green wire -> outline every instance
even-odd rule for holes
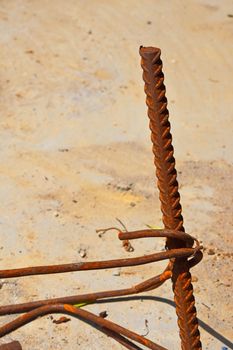
[[[92,302],[81,302],[83,303],[74,304],[73,306],[77,308],[80,308],[89,304],[92,304]]]

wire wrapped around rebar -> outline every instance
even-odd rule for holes
[[[148,108],[148,114],[150,121],[151,136],[159,191],[165,229],[157,230],[144,230],[128,232],[122,232],[116,228],[109,228],[101,231],[106,232],[113,229],[118,230],[118,238],[130,247],[130,240],[152,237],[166,237],[166,251],[131,258],[86,262],[77,262],[65,264],[19,268],[0,270],[0,278],[11,278],[45,274],[64,273],[74,271],[82,271],[121,267],[137,266],[167,259],[170,260],[166,268],[161,274],[152,277],[129,288],[114,290],[108,290],[99,292],[34,301],[20,304],[0,306],[0,315],[20,313],[27,313],[0,327],[0,337],[5,335],[32,321],[38,317],[51,313],[64,313],[78,318],[94,326],[104,333],[111,337],[130,350],[142,350],[134,341],[152,350],[167,350],[152,341],[110,321],[102,318],[82,309],[74,308],[74,304],[82,303],[86,304],[109,298],[131,295],[156,289],[167,280],[171,278],[173,282],[174,295],[183,350],[201,350],[201,345],[190,273],[189,269],[202,259],[201,247],[197,239],[184,232],[177,178],[173,153],[172,140],[168,118],[167,101],[165,95],[164,77],[162,71],[162,63],[160,57],[160,50],[152,47],[147,48],[141,47],[140,54],[142,58],[143,78],[145,82],[146,101]]]
[[[164,76],[162,70],[162,62],[160,57],[161,53],[160,49],[152,47],[140,47],[141,63],[143,71],[143,79],[145,83],[146,103],[148,107],[148,116],[150,121],[151,137],[153,145],[154,162],[156,167],[156,174],[158,181],[159,194],[163,216],[163,221],[165,228],[184,232],[182,211],[178,189],[177,175],[175,167],[175,161],[173,153],[172,138],[170,131],[169,114],[167,107],[167,100],[165,95]],[[184,259],[176,259],[173,270],[172,276],[178,322],[182,346],[182,350],[199,350],[202,348],[201,344],[193,292],[193,288],[191,282],[191,276],[189,272],[189,266]],[[169,249],[188,246],[183,241],[176,238],[169,238],[166,245]]]
[[[127,232],[119,232],[117,237],[121,240],[155,237],[176,237],[180,234],[180,239],[188,243],[189,246],[195,242],[195,247],[173,249],[166,251],[136,258],[118,259],[107,261],[90,262],[71,264],[44,266],[14,269],[10,270],[1,270],[0,275],[5,278],[20,277],[24,277],[30,275],[34,275],[66,272],[71,271],[94,270],[108,267],[112,268],[116,266],[133,266],[148,263],[165,259],[173,259],[177,257],[187,257],[192,258],[187,262],[194,265],[193,260],[199,253],[202,248],[197,240],[188,234],[183,232],[178,232],[171,230],[150,230],[146,230]],[[172,270],[173,264],[170,262],[164,272],[159,275],[146,280],[129,288],[92,293],[80,295],[56,298],[25,303],[21,304],[0,306],[0,315],[12,314],[26,312],[28,313],[5,325],[0,328],[0,337],[46,313],[60,311],[64,312],[64,304],[90,303],[108,298],[137,294],[143,292],[152,290],[158,287],[168,279],[172,278]],[[114,329],[108,327],[102,328],[101,331],[107,334],[129,349],[135,350],[139,350],[138,346],[132,343],[128,340],[124,338],[124,333],[117,335]],[[141,343],[152,349],[165,349],[148,340],[147,344]],[[131,332],[127,330],[131,340],[130,336]],[[77,311],[76,314],[82,312]],[[95,325],[99,324],[97,321]]]

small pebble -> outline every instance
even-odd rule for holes
[[[60,152],[69,152],[69,149],[67,148],[61,148],[57,150]]]
[[[64,316],[61,317],[57,320],[53,319],[53,321],[52,322],[56,324],[66,323],[67,322],[71,321],[71,319]]]
[[[119,268],[117,268],[113,273],[112,275],[115,276],[120,276],[121,272],[121,269]]]
[[[198,277],[196,276],[192,276],[192,282],[197,282],[198,281]]]
[[[80,248],[78,252],[81,258],[85,258],[87,256],[87,252],[86,249],[82,248]]]
[[[130,183],[126,185],[124,184],[118,184],[116,187],[116,189],[122,191],[126,191],[126,192],[131,190],[133,186],[133,183]]]
[[[214,249],[210,248],[207,253],[209,255],[215,255],[215,253]]]
[[[103,311],[99,313],[99,316],[103,318],[106,318],[108,315],[107,311]]]

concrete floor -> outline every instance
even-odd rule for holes
[[[152,1],[122,0],[65,0],[20,0],[14,1],[0,0],[0,43],[1,47],[0,70],[0,137],[1,147],[0,188],[1,268],[135,256],[162,249],[164,241],[151,240],[134,242],[135,252],[126,254],[112,232],[101,238],[94,232],[97,228],[117,225],[116,217],[123,221],[129,230],[145,228],[147,224],[162,226],[157,193],[154,183],[154,171],[138,49],[141,44],[161,47],[180,187],[186,231],[203,241],[205,252],[203,261],[192,270],[198,316],[209,328],[202,323],[201,332],[203,349],[220,350],[224,344],[224,338],[233,339],[232,323],[232,211],[232,128],[233,124],[232,83],[232,2],[227,0]],[[1,305],[57,296],[70,295],[131,285],[160,272],[165,263],[116,271],[107,271],[31,277],[1,281]],[[145,293],[143,297],[125,302],[90,305],[86,308],[97,313],[107,309],[109,318],[141,334],[147,333],[144,320],[148,321],[149,337],[170,350],[180,347],[174,307],[160,297],[172,300],[171,286],[169,282],[156,291]],[[1,340],[18,339],[25,350],[62,349],[121,349],[121,346],[89,326],[75,319],[65,324],[55,325],[49,316],[27,325]],[[0,318],[1,325],[14,317],[10,316]],[[87,251],[85,258],[80,257],[80,249]]]

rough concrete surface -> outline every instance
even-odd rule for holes
[[[149,224],[161,227],[161,217],[156,186],[138,49],[140,44],[161,47],[179,181],[186,231],[202,240],[205,249],[203,261],[192,270],[198,316],[208,327],[200,328],[204,349],[219,350],[225,344],[219,335],[232,340],[232,202],[232,113],[232,39],[233,13],[232,2],[227,0],[156,0],[65,0],[0,0],[0,6],[0,116],[1,165],[0,170],[0,231],[1,269],[14,267],[135,256],[164,248],[164,240],[150,239],[133,242],[135,250],[132,254],[124,251],[114,232],[110,232],[101,238],[94,231],[99,228],[119,225],[115,218],[122,220],[129,230],[145,228]],[[85,272],[5,280],[1,280],[1,304],[16,303],[44,298],[129,286],[160,272],[165,262],[117,271]],[[172,301],[171,283],[167,282],[161,288],[125,302],[90,305],[86,308],[97,313],[106,309],[109,318],[141,334],[147,334],[144,320],[148,320],[148,337],[171,350],[180,348],[174,307],[159,296]],[[122,349],[120,345],[89,326],[74,319],[67,323],[55,325],[49,316],[39,319],[4,338],[0,341],[20,340],[24,350],[61,349]],[[9,316],[0,318],[1,325],[15,316]]]

